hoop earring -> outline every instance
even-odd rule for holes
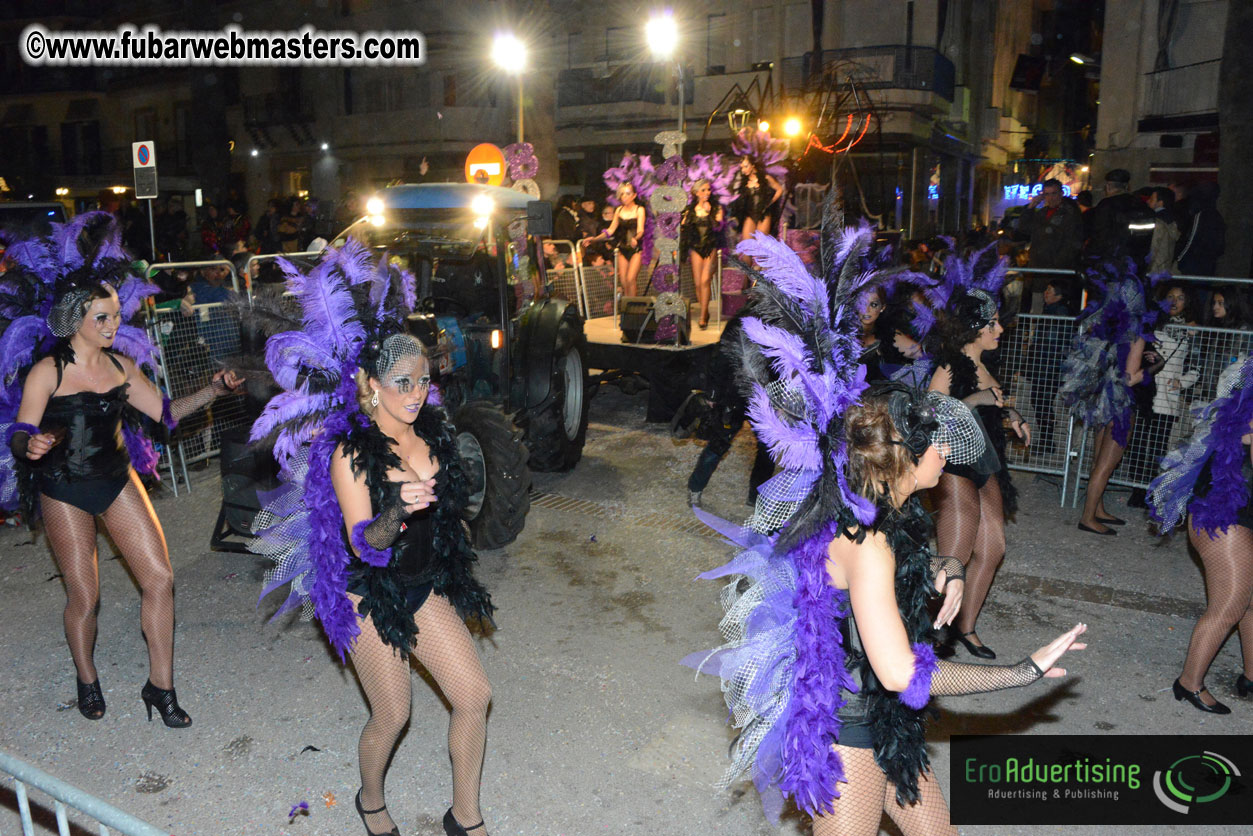
[[[913,488],[908,495],[911,496],[918,491],[918,482],[917,478],[916,473],[911,473],[915,483]]]
[[[377,408],[379,401],[378,391],[374,389],[370,404],[372,408]]]

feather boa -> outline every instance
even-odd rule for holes
[[[1239,370],[1237,386],[1227,395],[1216,400],[1197,414],[1197,422],[1193,434],[1163,460],[1163,472],[1149,485],[1148,496],[1150,518],[1159,523],[1159,531],[1163,536],[1183,521],[1185,513],[1191,513],[1193,526],[1215,539],[1236,522],[1238,512],[1250,502],[1250,487],[1243,470],[1249,456],[1241,440],[1253,421],[1253,359],[1248,359]],[[1194,495],[1197,482],[1205,468],[1209,469],[1210,485],[1204,496]]]

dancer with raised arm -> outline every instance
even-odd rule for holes
[[[768,132],[746,127],[732,139],[732,153],[739,158],[739,174],[735,186],[738,199],[735,208],[740,227],[740,240],[746,240],[759,231],[769,235],[777,235],[776,221],[781,211],[785,192],[787,141],[772,139]]]
[[[729,642],[711,654],[694,654],[684,662],[720,676],[733,721],[740,730],[723,786],[748,771],[756,784],[768,815],[776,820],[785,796],[814,819],[815,835],[874,836],[886,811],[907,836],[955,832],[927,757],[924,736],[929,697],[990,691],[1066,674],[1056,663],[1086,629],[1081,623],[1015,665],[989,666],[939,661],[932,650],[933,629],[952,620],[962,604],[961,563],[953,558],[934,559],[927,545],[930,525],[917,495],[938,481],[946,457],[967,464],[982,454],[984,437],[967,408],[955,399],[894,384],[868,392],[857,360],[859,324],[854,300],[865,285],[857,263],[873,235],[864,227],[848,232],[824,229],[821,278],[810,276],[794,252],[762,235],[740,247],[760,265],[755,315],[746,319],[742,373],[750,390],[750,418],[783,470],[763,486],[755,512],[743,529],[701,513],[703,519],[745,548],[732,562],[701,577],[733,577],[722,597],[727,613],[720,627]],[[938,592],[946,595],[937,620],[928,616],[927,598]]]
[[[1218,383],[1218,397],[1199,414],[1192,435],[1162,461],[1163,471],[1151,484],[1148,495],[1151,518],[1158,522],[1163,535],[1186,521],[1190,541],[1200,555],[1205,575],[1207,607],[1194,627],[1182,672],[1173,684],[1174,697],[1208,713],[1229,714],[1230,708],[1213,697],[1205,686],[1204,678],[1213,660],[1233,629],[1237,629],[1243,654],[1243,670],[1232,686],[1238,697],[1253,697],[1253,359],[1248,359]]]
[[[0,499],[8,509],[20,504],[31,526],[39,516],[66,586],[65,632],[77,675],[78,711],[94,721],[105,716],[106,703],[94,657],[99,599],[95,517],[99,516],[141,589],[141,628],[149,650],[149,677],[140,694],[151,721],[154,707],[167,727],[189,727],[192,718],[180,706],[173,685],[174,604],[173,573],[162,528],[137,473],[154,474],[158,459],[142,428],[141,415],[173,428],[179,418],[205,406],[243,382],[230,373],[219,371],[207,387],[170,403],[139,368],[154,361],[156,350],[142,330],[130,324],[145,297],[157,291],[132,272],[132,261],[122,248],[117,222],[106,212],[91,212],[54,227],[50,237],[11,243],[6,252],[10,267],[0,278],[0,370],[6,383],[0,415],[6,444],[0,463]]]
[[[442,409],[430,400],[430,365],[420,342],[402,329],[403,316],[414,304],[414,277],[385,263],[375,267],[366,249],[351,241],[341,250],[330,250],[307,276],[288,262],[279,262],[303,314],[300,320],[285,319],[279,310],[264,314],[274,332],[266,346],[267,364],[284,392],[272,400],[252,429],[253,441],[272,440],[283,482],[258,515],[251,549],[276,560],[262,595],[290,582],[291,591],[279,614],[307,602],[341,660],[348,653],[369,703],[370,715],[359,741],[360,788],[354,802],[368,835],[400,834],[384,798],[385,773],[395,745],[411,714],[410,654],[429,671],[451,706],[448,741],[453,773],[453,801],[442,822],[448,836],[486,836],[479,798],[491,690],[464,618],[491,619],[491,598],[470,571],[475,560],[461,517],[467,497],[467,482],[452,429]]]

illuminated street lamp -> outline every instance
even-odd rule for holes
[[[802,127],[800,120],[795,117],[790,117],[785,120],[783,127],[784,133],[789,137],[796,137],[801,133]]]
[[[512,33],[499,33],[495,36],[492,46],[492,59],[496,66],[508,74],[515,75],[517,79],[517,108],[518,144],[522,143],[524,135],[524,93],[523,72],[526,68],[527,56],[526,46]]]
[[[678,120],[678,133],[685,133],[685,94],[682,59],[678,57],[679,35],[678,26],[672,12],[668,10],[651,17],[645,25],[645,37],[650,50],[656,59],[662,61],[674,59],[676,63],[679,116]],[[680,143],[677,153],[682,154],[682,147]]]

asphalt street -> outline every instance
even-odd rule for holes
[[[717,682],[677,664],[688,653],[718,645],[719,584],[692,579],[729,558],[729,548],[695,522],[685,506],[686,481],[699,447],[671,441],[664,426],[644,424],[645,398],[605,388],[594,400],[585,458],[572,473],[539,475],[526,530],[511,547],[481,555],[481,574],[499,607],[498,629],[479,644],[494,691],[482,802],[492,836],[719,833],[737,836],[808,833],[807,821],[793,811],[777,829],[766,821],[751,784],[716,793],[731,738]],[[0,638],[0,748],[178,836],[361,834],[352,802],[357,787],[356,740],[368,713],[353,673],[333,658],[316,625],[290,617],[268,622],[282,595],[257,603],[264,565],[253,556],[210,552],[207,544],[221,493],[212,467],[180,498],[161,490],[155,503],[170,545],[177,587],[176,687],[195,724],[182,731],[147,722],[138,694],[147,674],[136,585],[101,537],[102,600],[96,658],[109,708],[102,722],[87,721],[73,708],[74,674],[62,630],[63,588],[45,542],[11,528],[0,534]],[[980,636],[1007,662],[1022,658],[1078,620],[1089,623],[1089,649],[1067,659],[1070,676],[1007,692],[940,700],[943,716],[930,728],[931,757],[947,794],[952,734],[1253,734],[1253,704],[1231,693],[1240,665],[1237,638],[1230,639],[1211,668],[1207,684],[1234,714],[1210,717],[1174,700],[1169,692],[1205,598],[1200,568],[1181,537],[1159,544],[1118,497],[1110,509],[1133,520],[1117,537],[1100,538],[1076,531],[1077,511],[1059,507],[1056,485],[1021,474],[1022,510],[1008,530],[1009,551],[979,625]],[[416,671],[412,721],[394,757],[388,784],[389,807],[405,835],[436,836],[451,793],[446,746],[447,713],[436,690]],[[752,444],[743,434],[705,492],[709,511],[742,520]],[[1024,824],[960,829],[971,834],[1200,833],[1196,828],[1052,827]],[[0,834],[18,832],[12,781],[0,782]]]

